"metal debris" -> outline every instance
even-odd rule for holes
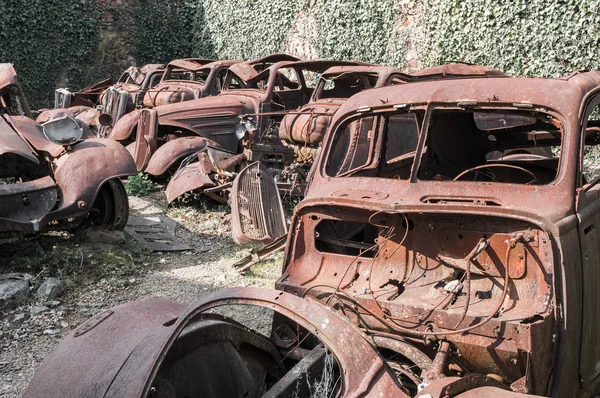
[[[176,223],[173,219],[161,214],[152,216],[131,216],[125,231],[146,248],[152,251],[184,251],[193,249],[189,245],[182,243],[180,239],[175,235]]]

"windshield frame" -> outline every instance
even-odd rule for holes
[[[448,103],[421,103],[393,105],[375,109],[359,109],[345,115],[337,120],[330,130],[329,136],[319,169],[321,176],[327,179],[352,177],[353,173],[374,167],[373,166],[385,161],[380,147],[371,163],[339,175],[330,175],[327,171],[332,154],[335,138],[343,129],[347,122],[360,118],[366,118],[370,116],[380,116],[384,119],[389,116],[410,111],[424,111],[423,118],[420,124],[418,141],[412,164],[409,178],[396,181],[414,183],[439,182],[429,179],[418,179],[419,172],[430,133],[431,119],[436,111],[443,110],[484,111],[490,110],[495,111],[505,110],[512,113],[531,112],[549,115],[557,121],[561,136],[560,150],[558,154],[558,163],[556,175],[550,183],[542,184],[537,186],[550,185],[556,183],[565,173],[567,158],[567,122],[561,114],[554,110],[542,105],[514,103],[510,104],[502,103],[492,104],[485,102],[470,102],[461,106],[461,102]],[[488,183],[490,182],[461,180],[456,182],[474,184]],[[377,140],[381,146],[382,126],[378,125]],[[508,182],[498,182],[498,184],[519,186],[524,184]],[[365,177],[363,178],[391,181],[387,177]],[[446,180],[447,181],[438,181],[444,183],[450,182]]]

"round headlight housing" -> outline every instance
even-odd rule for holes
[[[63,116],[50,120],[42,125],[43,132],[47,139],[57,144],[66,146],[74,144],[80,140],[81,140],[83,134],[83,130],[77,121],[73,118],[69,116]]]
[[[253,118],[249,117],[240,117],[240,119],[236,127],[236,134],[237,138],[241,140],[245,136],[246,132],[252,131],[256,130],[257,126],[257,123]]]

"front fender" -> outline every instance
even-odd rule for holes
[[[109,138],[115,141],[121,141],[128,140],[133,134],[138,122],[138,120],[141,114],[142,109],[136,109],[131,112],[126,114],[119,119],[115,124],[110,133]]]
[[[159,147],[149,161],[145,171],[147,173],[156,176],[162,175],[168,171],[170,167],[174,165],[178,160],[204,149],[208,145],[220,148],[222,147],[212,140],[202,137],[184,137],[169,141],[160,147]]]
[[[92,205],[102,184],[111,179],[135,175],[137,171],[134,161],[128,151],[118,142],[108,139],[97,138],[84,141],[74,146],[72,150],[55,160],[54,165],[55,180],[59,190],[61,200],[58,207],[52,214],[55,219],[66,217],[74,217],[86,214]]]

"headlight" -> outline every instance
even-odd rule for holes
[[[83,130],[75,119],[68,116],[58,117],[47,122],[42,125],[44,135],[51,141],[60,145],[71,145],[79,141],[83,134]]]

